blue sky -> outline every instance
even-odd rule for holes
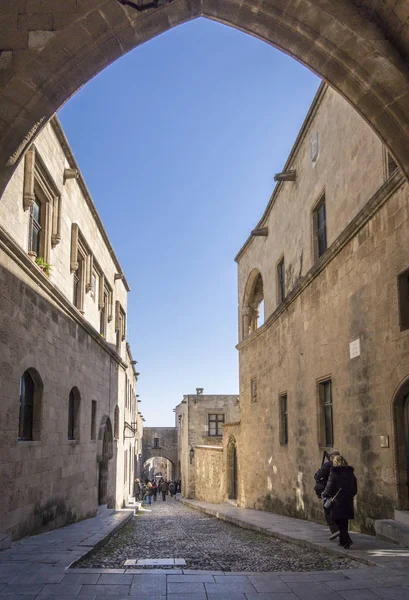
[[[237,271],[234,257],[261,216],[274,187],[273,176],[282,168],[319,84],[319,79],[297,62],[264,43],[236,30],[205,19],[199,19],[169,31],[138,48],[106,69],[77,93],[59,112],[60,119],[131,288],[128,298],[128,336],[140,375],[138,389],[147,426],[170,426],[174,424],[173,409],[183,396],[202,386],[208,394],[238,394],[237,309]]]

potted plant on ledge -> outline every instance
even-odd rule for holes
[[[36,257],[35,262],[40,269],[49,277],[51,272],[51,264],[45,261],[43,257]]]

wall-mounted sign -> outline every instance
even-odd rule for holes
[[[380,447],[383,448],[389,448],[389,436],[387,435],[381,435],[380,438]]]
[[[350,359],[352,359],[360,356],[361,352],[360,345],[360,340],[359,338],[350,343]]]

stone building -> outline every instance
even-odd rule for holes
[[[408,185],[378,137],[340,95],[322,84],[282,172],[275,177],[278,182],[261,219],[237,256],[239,302],[240,424],[224,426],[224,446],[237,456],[237,504],[321,521],[322,508],[313,491],[313,474],[320,464],[323,451],[336,447],[355,468],[359,486],[355,524],[364,531],[373,532],[375,519],[393,517],[395,509],[409,509],[407,481],[409,473],[409,257]],[[258,312],[263,302],[265,319],[262,323]],[[231,476],[226,485],[232,487]]]
[[[17,168],[0,201],[0,376],[1,392],[0,415],[0,483],[2,490],[0,501],[0,531],[17,538],[95,515],[99,505],[122,506],[131,491],[138,442],[141,438],[142,424],[138,414],[136,388],[138,375],[126,337],[127,299],[129,287],[58,120],[55,116],[37,138]]]
[[[175,409],[175,415],[177,431],[178,455],[178,470],[181,479],[182,493],[185,497],[206,500],[210,502],[218,502],[222,500],[224,494],[223,431],[228,423],[237,422],[240,416],[240,403],[237,395],[203,395],[203,389],[198,388],[196,395],[184,395],[182,402]]]

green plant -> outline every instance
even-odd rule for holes
[[[35,261],[38,266],[43,270],[48,277],[50,276],[51,270],[52,265],[49,263],[45,261],[43,257],[36,257]]]

